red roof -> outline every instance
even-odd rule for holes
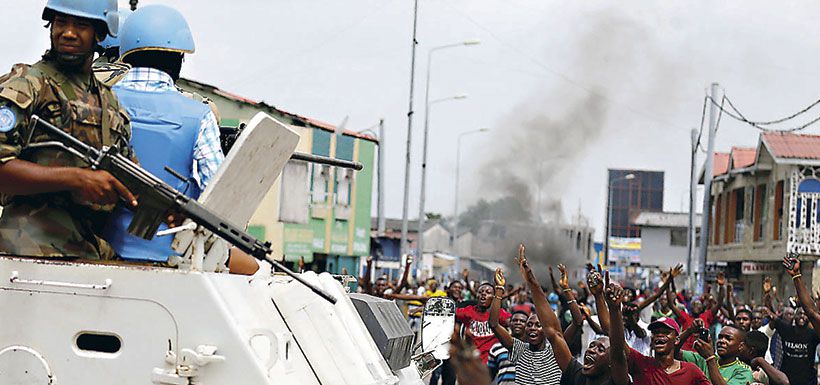
[[[716,152],[714,155],[713,172],[713,176],[721,175],[727,173],[729,169],[729,164],[730,154],[726,153]]]
[[[765,142],[767,147],[774,157],[779,158],[816,159],[820,159],[820,135],[797,134],[792,133],[768,132],[762,134],[762,138]]]
[[[191,83],[194,83],[204,88],[209,88],[216,94],[232,100],[256,106],[266,107],[277,111],[285,115],[295,118],[313,126],[327,131],[336,132],[336,126],[328,123],[289,112],[277,107],[269,105],[263,101],[257,101],[226,91],[211,85],[187,79],[183,79]],[[376,138],[370,135],[348,130],[343,130],[343,134],[375,142],[379,142]]]
[[[731,151],[732,163],[732,169],[740,169],[745,168],[751,166],[755,163],[756,157],[756,148],[733,147]]]

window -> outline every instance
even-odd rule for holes
[[[685,228],[674,228],[670,230],[670,245],[673,246],[683,246],[683,247],[687,246],[688,230]]]
[[[351,196],[353,175],[353,170],[348,169],[336,168],[336,197],[335,201],[336,205],[347,207],[350,206],[351,200]]]
[[[753,209],[754,241],[758,241],[762,240],[765,233],[765,229],[767,221],[768,206],[767,203],[767,184],[761,184],[756,187]]]
[[[308,200],[311,195],[307,193],[309,186],[308,173],[309,175],[309,166],[307,162],[292,161],[288,161],[283,170],[281,176],[280,206],[279,215],[279,220],[283,222],[305,224],[309,222],[309,204]]]
[[[723,211],[723,216],[725,219],[723,233],[723,244],[727,244],[734,239],[735,223],[736,195],[732,192],[728,192],[730,193],[725,194],[725,201],[724,203],[725,207]]]
[[[715,240],[714,243],[717,244],[721,244],[722,242],[720,237],[721,233],[721,227],[723,224],[723,207],[725,204],[725,194],[719,194],[717,197],[717,201],[715,207],[714,213],[715,219],[714,233],[713,235]]]
[[[775,190],[775,194],[773,226],[773,240],[780,240],[782,235],[783,202],[784,189],[783,185],[784,181],[779,181],[776,185]]]
[[[740,188],[735,190],[734,189],[735,201],[734,213],[735,219],[735,223],[734,236],[732,239],[734,243],[742,243],[745,232],[745,222],[744,218],[745,210],[745,188]]]
[[[311,203],[323,203],[327,201],[328,185],[328,181],[330,166],[318,164],[312,164],[311,193]]]

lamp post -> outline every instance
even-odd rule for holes
[[[458,213],[459,191],[460,158],[461,139],[467,135],[485,132],[489,131],[489,128],[482,128],[474,130],[465,132],[458,135],[457,144],[456,174],[455,177],[454,202],[454,216],[453,235],[451,239],[451,245],[455,251],[455,242],[458,235]]]
[[[605,254],[604,265],[608,266],[609,262],[610,244],[610,234],[612,222],[612,189],[615,183],[622,180],[631,180],[635,178],[635,175],[630,173],[622,177],[617,178],[612,180],[608,183],[608,191],[607,214],[607,224],[605,234],[605,247],[606,245]]]
[[[356,132],[361,133],[368,133],[372,135],[378,140],[377,157],[377,235],[380,237],[384,236],[386,224],[384,206],[384,147],[385,143],[384,118],[381,118],[378,124]],[[372,130],[378,126],[378,133]]]
[[[461,99],[466,98],[466,95],[435,100],[433,102],[429,101],[432,62],[433,54],[438,51],[445,49],[463,46],[478,45],[481,41],[477,39],[471,39],[460,42],[442,45],[433,47],[428,51],[427,62],[425,99],[425,119],[423,145],[422,176],[421,183],[421,192],[420,197],[417,242],[418,257],[421,257],[423,252],[423,227],[425,216],[424,211],[425,207],[426,171],[427,153],[429,126],[429,113],[431,105],[437,102],[454,99]],[[402,244],[407,240],[403,237]],[[408,219],[402,218],[406,221]]]
[[[426,171],[428,148],[429,122],[430,108],[437,103],[453,100],[460,100],[468,98],[466,94],[460,94],[449,97],[436,99],[427,103],[425,111],[425,123],[424,128],[422,164],[420,197],[419,206],[419,211],[417,247],[417,253],[420,258],[423,254],[423,244],[424,238],[423,233],[426,217],[425,213],[426,193]]]
[[[413,29],[411,45],[412,46],[411,55],[410,83],[409,92],[409,107],[407,115],[408,120],[407,125],[407,132],[405,162],[404,189],[403,194],[402,227],[400,245],[400,253],[405,256],[407,249],[408,215],[409,191],[410,167],[411,149],[412,127],[414,111],[413,106],[413,102],[415,78],[415,57],[417,41],[417,27],[418,5],[418,0],[414,0],[413,25]]]

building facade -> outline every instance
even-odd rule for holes
[[[198,93],[212,100],[218,107],[220,114],[220,125],[236,127],[248,121],[258,112],[263,112],[286,124],[301,136],[297,151],[359,162],[365,165],[361,172],[292,160],[287,163],[282,174],[255,213],[248,226],[249,232],[257,237],[271,242],[274,246],[274,257],[293,264],[303,258],[307,269],[337,273],[357,274],[361,264],[360,258],[370,255],[370,216],[377,140],[372,137],[348,131],[338,132],[335,126],[282,110],[262,102],[253,101],[206,84],[180,78],[178,85],[185,90]]]
[[[605,247],[609,265],[622,267],[641,264],[641,227],[631,222],[631,218],[639,212],[646,211],[654,211],[659,212],[663,210],[664,185],[664,171],[655,171],[620,169],[609,169],[607,183],[606,221],[605,226],[607,230]]]
[[[772,276],[776,285],[788,295],[794,294],[793,286],[780,263],[788,252],[798,253],[803,263],[803,274],[810,277],[815,262],[820,254],[820,220],[818,201],[820,197],[820,136],[788,133],[762,133],[756,148],[733,147],[730,152],[716,154],[713,172],[709,234],[705,235],[709,242],[707,260],[726,263],[737,273],[743,295],[748,300],[761,297],[763,277]]]
[[[639,226],[641,230],[641,248],[640,253],[641,267],[667,270],[677,264],[688,265],[688,229],[689,213],[671,212],[659,212],[645,211],[637,214],[632,221],[633,225]],[[696,229],[700,228],[700,214],[695,219]]]

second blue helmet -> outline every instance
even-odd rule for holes
[[[138,9],[130,15],[120,29],[119,37],[120,43],[120,52],[122,57],[134,52],[148,50],[154,50],[187,53],[193,53],[195,49],[193,37],[187,22],[181,13],[175,9],[164,5],[148,5]]]

